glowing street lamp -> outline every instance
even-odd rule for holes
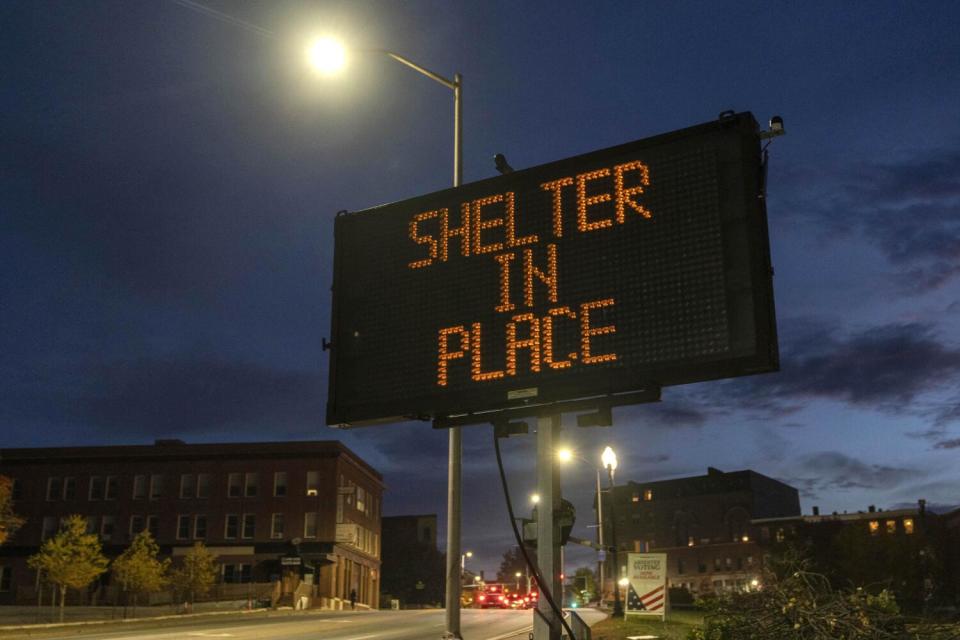
[[[346,61],[346,52],[343,46],[338,40],[328,37],[324,37],[315,41],[309,46],[307,54],[311,66],[316,70],[325,75],[332,75],[339,72],[344,68]]]
[[[614,473],[617,467],[617,458],[615,453],[611,447],[607,446],[602,453],[601,458],[603,465],[607,469],[610,490],[611,530],[611,535],[612,557],[615,570],[618,576],[620,572],[616,533],[616,520],[614,510],[615,499],[614,490]],[[614,606],[612,614],[613,617],[623,617],[623,612],[620,595],[620,588],[614,588]]]
[[[465,559],[461,552],[461,506],[462,484],[461,462],[462,454],[462,433],[460,427],[448,428],[448,494],[446,590],[445,595],[445,618],[447,630],[446,637],[460,639],[460,587]],[[462,182],[462,75],[456,72],[452,80],[433,72],[403,56],[384,49],[362,49],[363,52],[383,54],[452,90],[454,99],[454,138],[453,187],[459,187]],[[332,74],[345,67],[346,53],[344,46],[329,37],[313,42],[308,51],[308,59],[317,70],[325,74]],[[456,555],[461,555],[461,565],[460,580],[457,579]]]

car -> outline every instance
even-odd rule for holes
[[[477,594],[476,599],[477,604],[483,609],[490,608],[509,608],[510,604],[509,599],[501,585],[497,584],[488,584],[484,589]]]

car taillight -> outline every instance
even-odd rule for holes
[[[481,601],[485,601],[486,600],[486,596],[482,594],[477,598]]]
[[[506,600],[507,599],[503,596],[500,596],[500,600],[501,602],[505,602]]]

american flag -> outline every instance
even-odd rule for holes
[[[664,605],[664,588],[662,585],[644,594],[639,595],[631,582],[629,586],[627,600],[627,610],[638,611],[656,611],[662,609]]]

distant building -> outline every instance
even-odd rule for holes
[[[444,557],[437,548],[437,516],[433,514],[383,517],[382,522],[383,541],[382,552],[382,593],[392,599],[399,599],[403,605],[424,605],[443,602],[445,575]]]
[[[107,556],[117,556],[140,530],[148,529],[160,545],[161,553],[176,558],[200,540],[219,558],[222,592],[230,592],[229,584],[260,585],[258,592],[247,586],[232,589],[237,594],[246,593],[278,603],[307,602],[313,606],[341,607],[355,589],[359,604],[375,608],[379,605],[382,475],[339,442],[329,441],[210,444],[186,444],[178,440],[158,440],[154,445],[11,449],[0,450],[0,473],[14,480],[14,508],[27,522],[0,550],[0,604],[34,601],[35,574],[25,563],[46,538],[56,534],[64,517],[75,513],[86,517],[89,531],[99,535]],[[110,590],[108,574],[88,595],[102,600]]]
[[[641,483],[631,482],[613,488],[613,505],[609,492],[604,492],[602,509],[605,545],[610,546],[613,539],[611,527],[615,518],[620,571],[615,570],[612,555],[608,554],[604,567],[606,599],[611,597],[614,576],[621,576],[625,570],[628,552],[659,552],[668,554],[668,587],[682,587],[694,594],[725,590],[747,590],[760,575],[763,553],[757,542],[759,529],[751,523],[758,518],[800,516],[799,491],[779,481],[749,470],[725,473],[710,466],[707,475]]]
[[[893,591],[899,604],[914,612],[936,603],[953,602],[957,592],[957,531],[949,528],[958,524],[953,514],[939,515],[928,510],[924,500],[919,500],[916,507],[885,510],[870,506],[865,511],[823,514],[814,506],[812,515],[758,519],[752,522],[759,529],[760,543],[771,552],[777,553],[791,547],[802,550],[805,558],[811,562],[810,570],[827,575],[837,587],[860,586],[886,587]]]

